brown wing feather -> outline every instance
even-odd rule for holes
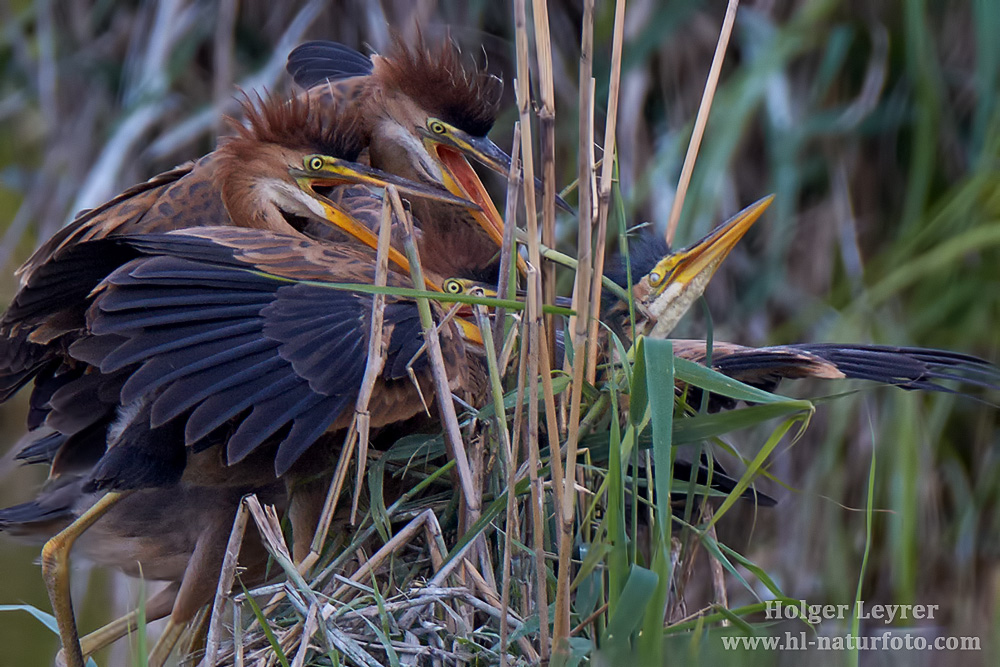
[[[67,248],[80,243],[119,234],[158,232],[180,227],[224,224],[228,216],[216,189],[212,185],[212,175],[217,167],[213,154],[194,162],[190,162],[128,189],[99,207],[85,211],[64,228],[48,239],[16,272],[22,287],[27,284],[39,267]]]
[[[369,76],[360,76],[335,82],[327,81],[316,85],[301,93],[300,97],[305,97],[314,108],[335,108],[356,107],[364,97],[371,81]]]
[[[371,283],[373,253],[365,248],[331,246],[299,237],[237,228],[208,228],[128,239],[146,257],[127,264],[110,276],[88,315],[94,335],[122,337],[101,359],[87,359],[105,372],[140,364],[122,390],[122,401],[151,401],[149,422],[154,428],[183,420],[188,443],[194,445],[235,418],[238,430],[227,440],[229,461],[240,461],[288,424],[274,464],[281,475],[324,430],[346,427],[363,372],[371,297],[362,293],[329,289],[300,280]],[[421,410],[423,405],[406,372],[411,360],[422,387],[431,387],[427,357],[419,358],[420,324],[412,299],[390,295],[386,296],[386,365],[379,377],[371,412],[373,427],[409,417]],[[457,387],[465,364],[464,345],[454,324],[442,328],[442,344]],[[128,483],[130,464],[123,456],[99,465],[101,483],[113,487]],[[390,284],[408,284],[408,277],[390,273]],[[440,320],[443,309],[433,306]]]

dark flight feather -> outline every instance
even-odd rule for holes
[[[334,82],[348,78],[370,75],[374,67],[371,58],[346,45],[331,41],[309,41],[298,46],[290,52],[286,65],[286,70],[292,77],[296,84],[306,89],[328,82]]]
[[[108,276],[88,313],[90,329],[96,337],[117,336],[102,359],[90,359],[106,372],[126,367],[137,367],[122,389],[121,401],[145,405],[147,428],[164,429],[174,422],[183,423],[185,444],[193,446],[228,423],[234,431],[227,444],[227,460],[234,464],[267,442],[279,441],[275,463],[279,475],[354,403],[365,369],[372,296],[289,281],[252,268],[243,253],[268,255],[266,243],[253,247],[252,236],[270,240],[271,233],[245,231],[231,236],[235,248],[209,238],[184,238],[183,234],[147,235],[134,242],[145,253],[161,253],[135,260]],[[406,377],[406,366],[421,344],[419,314],[413,302],[389,296],[385,312],[388,358],[382,377],[389,381]],[[426,368],[426,358],[416,358],[414,370]],[[337,260],[323,254],[324,262]]]

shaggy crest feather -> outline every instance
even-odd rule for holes
[[[269,143],[354,161],[360,153],[367,140],[362,134],[357,109],[349,106],[334,108],[313,104],[306,95],[288,98],[272,95],[263,98],[256,94],[256,104],[250,95],[244,94],[241,105],[248,124],[244,124],[235,118],[228,117],[227,121],[235,130],[239,139],[255,142]]]
[[[409,48],[398,34],[394,39],[393,47],[384,64],[385,83],[398,89],[434,116],[474,136],[485,136],[493,126],[497,116],[503,86],[501,79],[475,66],[470,71],[463,67],[461,50],[448,38],[436,50],[426,46],[421,34],[415,47]]]

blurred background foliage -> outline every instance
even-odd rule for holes
[[[678,237],[682,243],[697,237],[744,205],[774,191],[777,202],[719,272],[707,294],[717,339],[755,345],[828,340],[942,347],[1000,360],[1000,41],[1000,4],[992,0],[888,1],[760,0],[743,2]],[[239,90],[287,90],[283,67],[288,50],[304,39],[323,38],[381,50],[394,29],[412,37],[417,22],[429,36],[449,32],[470,56],[505,76],[508,103],[492,137],[509,147],[513,119],[513,26],[510,0],[342,0],[334,2],[1,0],[0,19],[0,293],[6,300],[14,290],[13,269],[78,210],[101,203],[127,186],[211,149]],[[831,604],[848,603],[854,596],[865,538],[864,499],[872,456],[877,454],[872,552],[860,597],[870,603],[939,603],[941,632],[982,636],[984,655],[962,656],[963,664],[990,663],[1000,631],[1000,426],[994,404],[1000,397],[921,396],[883,387],[821,406],[803,440],[774,456],[764,490],[781,498],[778,507],[720,523],[720,537],[763,567],[790,597]],[[627,14],[619,136],[621,185],[629,224],[648,221],[662,234],[726,3],[721,0],[630,0]],[[549,3],[555,52],[559,181],[567,185],[575,176],[580,3],[561,0]],[[26,602],[48,609],[35,558],[38,549],[0,542],[0,603]],[[0,615],[3,664],[48,665],[56,639],[24,614]],[[103,574],[73,581],[87,598],[80,625],[89,629],[113,617],[108,598],[122,611],[139,585]],[[594,70],[606,104],[614,3],[598,2]],[[0,501],[21,503],[38,486],[43,470],[18,469],[6,456]],[[1,450],[10,451],[23,429],[23,396],[0,411]],[[784,387],[798,395],[843,392],[851,385]],[[697,312],[681,325],[685,335],[704,337],[705,318]],[[751,601],[734,584],[732,605]],[[561,231],[572,251],[573,222]]]

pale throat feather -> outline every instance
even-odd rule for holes
[[[223,187],[223,200],[233,222],[237,226],[283,232],[294,231],[285,218],[282,211],[305,217],[325,218],[325,212],[318,202],[294,184],[277,178],[267,177],[230,178]]]
[[[372,166],[382,170],[420,182],[428,182],[442,186],[444,177],[440,165],[429,153],[421,138],[395,120],[388,118],[381,118],[373,133],[369,150]]]
[[[718,260],[704,269],[698,272],[690,282],[684,283],[670,283],[653,301],[647,309],[655,322],[648,336],[654,338],[666,338],[673,330],[697,298],[703,294],[715,271]]]

